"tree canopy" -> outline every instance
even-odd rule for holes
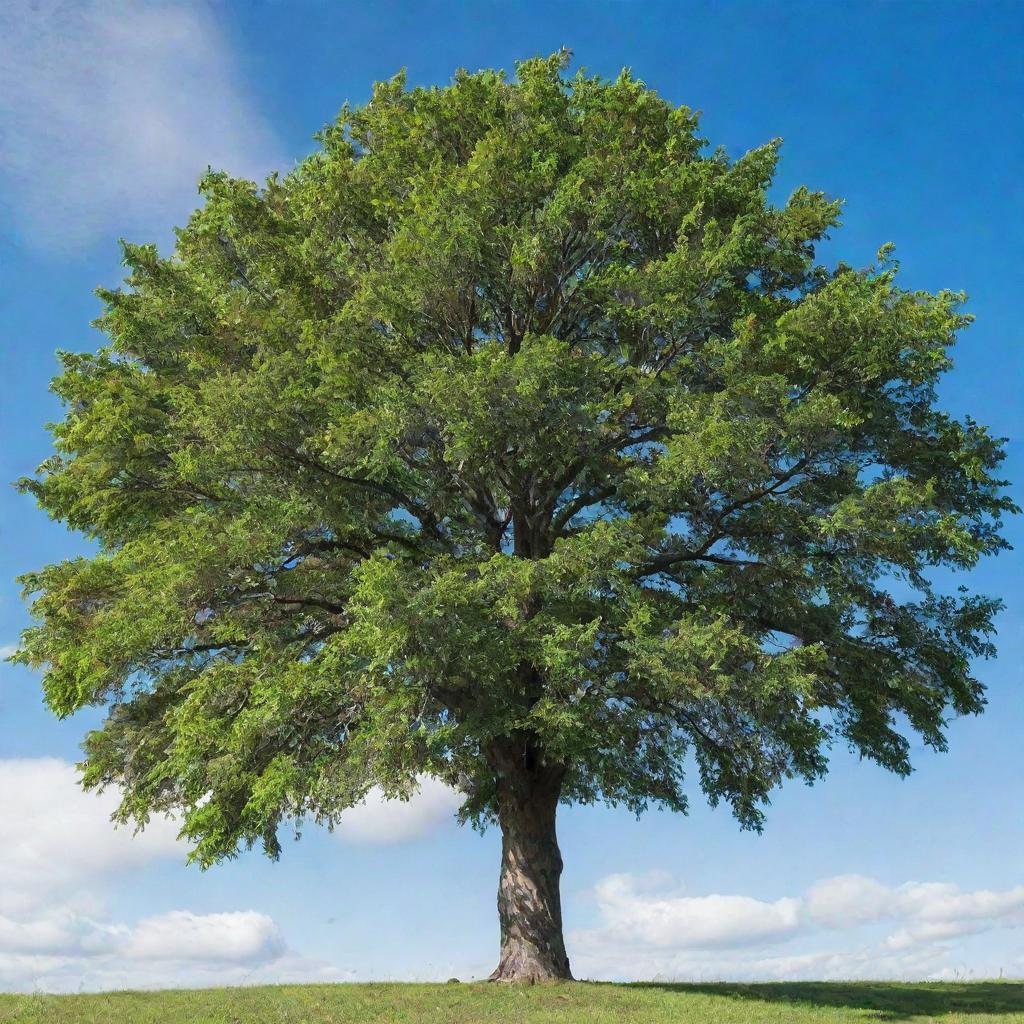
[[[1013,509],[996,476],[1003,447],[983,426],[942,412],[935,391],[965,316],[962,294],[902,289],[889,246],[869,269],[819,265],[814,248],[838,223],[840,202],[801,187],[781,206],[767,199],[780,152],[777,140],[734,160],[707,147],[691,110],[669,104],[626,71],[613,81],[567,72],[565,54],[519,63],[516,75],[459,72],[447,88],[409,88],[400,74],[321,132],[319,151],[262,186],[211,171],[200,183],[204,200],[164,257],[151,245],[125,244],[126,288],[100,291],[106,346],[91,354],[66,354],[54,388],[67,412],[53,428],[55,453],[24,486],[50,515],[95,540],[95,552],[24,576],[35,618],[17,658],[44,670],[45,699],[58,715],[101,704],[108,717],[85,741],[84,783],[121,786],[125,821],[174,810],[204,866],[256,842],[276,856],[283,821],[334,822],[372,786],[404,796],[426,772],[464,793],[463,819],[516,831],[502,812],[514,792],[558,800],[686,809],[690,784],[758,829],[771,791],[788,778],[818,779],[837,741],[899,774],[910,771],[908,735],[942,750],[947,717],[980,711],[985,699],[971,661],[990,654],[994,599],[936,586],[930,568],[965,570],[1001,547],[1000,516]]]

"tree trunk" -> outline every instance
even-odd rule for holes
[[[564,768],[532,764],[536,760],[528,754],[512,762],[505,760],[498,782],[498,814],[502,835],[502,861],[497,900],[501,935],[500,962],[490,978],[494,981],[529,982],[572,978],[563,938],[559,883],[563,865],[556,837],[555,822]]]

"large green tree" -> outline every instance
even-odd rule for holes
[[[43,670],[46,701],[59,716],[103,704],[107,719],[85,739],[84,784],[121,787],[125,821],[175,811],[203,866],[257,843],[275,857],[286,820],[334,823],[373,786],[402,797],[427,773],[463,793],[462,819],[501,827],[499,979],[569,977],[560,912],[556,806],[577,801],[686,810],[686,771],[712,802],[727,801],[743,826],[758,828],[771,790],[788,778],[818,779],[836,741],[900,774],[908,773],[908,733],[941,750],[948,715],[979,712],[985,700],[970,662],[990,653],[994,599],[935,591],[929,567],[965,569],[1000,546],[1002,444],[978,424],[939,411],[934,390],[964,316],[961,295],[902,290],[888,247],[868,270],[817,265],[814,246],[837,222],[839,203],[801,187],[780,207],[766,199],[779,154],[776,141],[734,160],[707,149],[692,111],[670,105],[633,78],[567,77],[565,54],[520,63],[514,82],[495,72],[459,73],[448,88],[409,89],[400,75],[321,133],[319,151],[264,187],[210,172],[200,186],[205,199],[165,258],[151,246],[124,245],[128,287],[101,292],[108,345],[94,354],[66,354],[54,387],[67,413],[53,428],[56,452],[24,486],[49,514],[94,539],[96,552],[23,577],[36,620],[16,657]]]

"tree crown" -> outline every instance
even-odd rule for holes
[[[758,828],[769,792],[786,777],[818,778],[837,739],[896,772],[908,772],[908,731],[941,749],[946,716],[980,711],[984,694],[970,661],[988,653],[996,600],[935,589],[928,568],[965,569],[1002,546],[1001,441],[937,409],[935,389],[964,316],[961,295],[902,290],[888,247],[868,270],[817,265],[814,246],[838,223],[839,203],[801,187],[779,208],[765,198],[779,155],[776,141],[732,161],[708,150],[689,109],[673,107],[625,72],[613,81],[565,73],[563,54],[519,63],[516,78],[460,72],[448,88],[408,89],[402,76],[377,86],[365,107],[345,107],[311,158],[262,186],[209,172],[200,185],[206,202],[178,232],[173,254],[126,243],[127,288],[100,291],[108,345],[95,354],[66,354],[54,387],[68,411],[53,429],[56,452],[24,486],[54,516],[97,541],[97,552],[23,577],[36,619],[17,658],[43,668],[46,700],[62,716],[91,703],[109,707],[108,718],[86,741],[85,782],[122,785],[124,819],[176,808],[204,864],[258,841],[275,854],[282,819],[334,820],[374,785],[401,796],[426,771],[462,789],[465,818],[486,822],[510,751],[565,768],[564,799],[685,808],[684,770],[692,766],[711,801],[728,800],[742,824]]]

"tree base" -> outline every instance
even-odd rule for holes
[[[574,980],[569,967],[568,958],[562,954],[557,961],[543,955],[539,955],[538,951],[528,947],[503,952],[499,964],[489,977],[487,981],[512,984],[524,984],[553,983]]]
[[[511,971],[500,966],[487,978],[488,982],[503,984],[520,984],[524,985],[547,984],[557,984],[574,980],[570,972],[559,974],[539,969],[515,970]]]

